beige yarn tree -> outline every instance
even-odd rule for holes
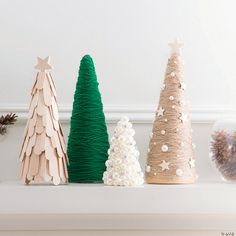
[[[175,184],[194,183],[196,177],[194,151],[194,144],[192,143],[191,130],[191,123],[189,117],[189,111],[185,92],[186,86],[183,80],[183,63],[181,59],[181,53],[180,51],[181,45],[177,40],[173,43],[169,44],[172,49],[172,53],[168,61],[164,82],[160,96],[159,105],[154,123],[150,141],[145,175],[147,183],[166,184]]]
[[[67,162],[66,147],[62,131],[59,122],[59,118],[57,104],[57,96],[54,82],[49,71],[52,67],[49,63],[49,57],[42,59],[38,57],[38,64],[34,67],[38,70],[35,82],[31,93],[32,97],[29,110],[28,121],[25,129],[23,142],[20,154],[20,179],[24,184],[33,183],[38,183],[51,182],[55,185],[62,183],[66,183],[68,178],[67,169]]]

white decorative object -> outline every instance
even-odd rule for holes
[[[184,100],[180,100],[179,103],[180,105],[185,106],[186,105],[186,101]]]
[[[180,82],[180,86],[182,90],[186,90],[186,84],[184,82]]]
[[[164,159],[161,164],[158,165],[162,168],[162,171],[169,170],[169,166],[170,162],[166,162]]]
[[[161,107],[157,110],[157,116],[163,116],[164,112],[165,111],[163,107],[159,106]]]
[[[180,177],[183,175],[183,170],[181,169],[177,169],[176,171],[176,175]]]
[[[167,152],[169,148],[168,149],[168,145],[165,144],[161,146],[163,147],[161,148],[162,150],[162,152]]]
[[[180,53],[181,51],[180,50],[183,45],[179,40],[180,39],[176,39],[173,43],[169,43],[170,48],[171,46],[172,52],[173,53],[181,54]]]
[[[188,120],[188,116],[189,115],[185,114],[182,113],[180,117],[179,117],[182,123],[186,122]]]
[[[166,131],[165,130],[161,130],[161,134],[164,135],[165,135]]]
[[[191,158],[189,161],[190,168],[194,168],[195,166],[195,160]]]
[[[127,117],[123,117],[118,123],[116,127],[114,132],[113,141],[110,145],[108,161],[107,159],[106,164],[107,168],[103,175],[103,180],[105,185],[120,186],[135,186],[142,185],[144,181],[144,177],[138,160],[139,156],[139,152],[135,145],[136,143],[133,137],[135,133],[134,128],[133,130],[132,125]]]
[[[165,88],[165,84],[163,84],[161,88],[161,90],[164,90]]]
[[[146,166],[146,172],[150,172],[151,171],[151,167],[150,166]]]

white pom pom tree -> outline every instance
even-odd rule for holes
[[[107,170],[104,172],[103,177],[104,184],[108,185],[117,186],[135,186],[142,185],[144,180],[143,174],[138,160],[139,156],[139,152],[136,147],[136,143],[133,136],[134,136],[135,132],[133,128],[131,123],[127,117],[123,117],[118,123],[115,129],[114,134],[111,140],[110,148],[108,151],[109,156],[106,164]]]

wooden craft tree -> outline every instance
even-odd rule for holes
[[[38,70],[35,82],[31,93],[32,97],[29,110],[28,121],[25,129],[23,142],[20,154],[20,178],[23,183],[27,184],[31,182],[36,183],[53,182],[54,186],[62,183],[66,183],[68,178],[67,169],[67,162],[66,147],[62,130],[59,123],[59,117],[58,112],[56,91],[54,82],[49,71],[52,67],[49,63],[49,57],[42,59],[38,57],[38,64],[34,67]]]
[[[170,44],[172,49],[172,53],[168,61],[163,87],[160,96],[159,106],[156,114],[156,118],[154,123],[149,146],[146,170],[146,179],[147,183],[167,184],[192,183],[196,180],[194,151],[194,144],[192,143],[191,130],[191,123],[189,118],[189,114],[186,96],[185,92],[186,86],[183,80],[183,70],[180,50],[181,44],[177,41]]]

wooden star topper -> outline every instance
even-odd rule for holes
[[[181,49],[183,44],[177,39],[172,43],[169,43],[170,48],[171,46],[172,52],[173,53],[181,53],[181,50],[179,49]]]
[[[38,71],[44,72],[53,68],[52,67],[49,63],[50,59],[50,58],[49,56],[47,57],[44,59],[43,59],[39,57],[37,57],[38,63],[35,67],[35,69],[40,70]]]

